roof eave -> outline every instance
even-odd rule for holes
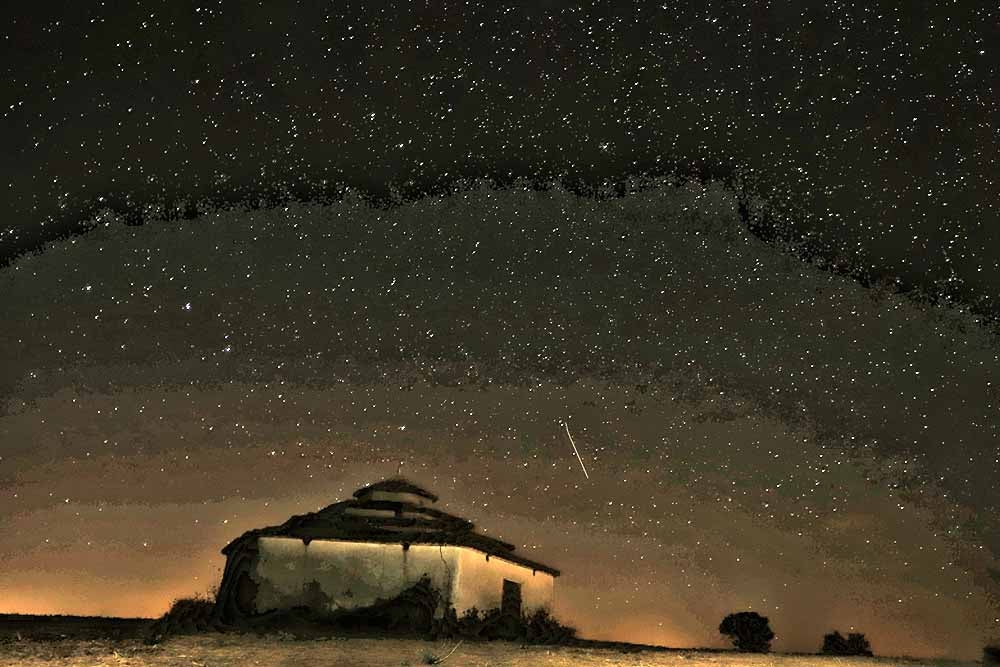
[[[561,577],[561,571],[545,564],[521,556],[512,552],[489,550],[469,544],[441,542],[440,545],[471,549],[487,556],[501,559],[526,568],[547,573],[554,577]],[[302,540],[303,538],[292,535],[272,534],[251,531],[233,540],[221,550],[224,555],[228,556],[242,543],[262,537],[271,537],[287,539]],[[370,538],[359,538],[355,539],[350,536],[332,536],[323,538],[313,538],[322,541],[361,542],[367,542]],[[377,541],[381,544],[400,544],[411,543],[404,539],[397,541]],[[414,542],[416,544],[423,544],[432,545],[437,543],[428,543]]]

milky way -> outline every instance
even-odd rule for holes
[[[0,556],[7,563],[0,596],[13,611],[159,614],[172,597],[207,588],[218,578],[221,546],[243,531],[334,502],[369,481],[402,471],[438,493],[447,508],[560,569],[557,612],[589,635],[676,645],[722,645],[717,623],[728,611],[751,608],[771,617],[778,650],[815,651],[830,629],[865,631],[877,653],[973,656],[998,629],[997,600],[998,345],[970,313],[855,283],[758,240],[741,221],[734,192],[720,185],[663,180],[604,202],[550,189],[472,187],[385,210],[371,207],[352,192],[341,202],[209,211],[193,220],[152,220],[130,227],[106,215],[88,235],[53,244],[43,254],[24,257],[0,274],[5,325],[1,330]],[[568,421],[590,479],[583,474],[562,422]]]

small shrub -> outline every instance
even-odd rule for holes
[[[541,608],[524,618],[525,630],[525,640],[529,643],[558,644],[568,642],[576,637],[576,629],[562,624],[549,613],[548,609]]]
[[[483,611],[473,608],[467,609],[459,618],[453,607],[447,607],[442,618],[437,621],[431,636],[435,638],[457,638],[477,640],[491,640],[498,639],[523,642],[529,644],[562,644],[569,643],[575,639],[576,629],[562,624],[557,620],[544,608],[538,609],[527,615],[519,616],[502,613],[500,609],[494,608]]]
[[[828,655],[850,655],[873,656],[870,644],[863,633],[849,633],[848,637],[844,638],[837,630],[833,632],[825,635],[821,653]]]
[[[462,643],[465,640],[459,640],[457,644],[446,654],[440,656],[427,650],[423,654],[423,664],[435,665],[444,663],[446,661],[450,658]]]
[[[187,598],[182,598],[174,600],[169,610],[152,624],[147,631],[145,640],[147,644],[155,644],[172,635],[193,634],[213,630],[214,626],[211,619],[214,608],[214,600],[205,594]]]
[[[489,621],[493,620],[497,618],[501,615],[501,610],[498,608],[490,608],[492,609],[485,610],[482,617],[484,621]]]

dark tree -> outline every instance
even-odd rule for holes
[[[863,633],[849,633],[847,640],[848,648],[852,655],[873,656],[873,652],[867,639]]]
[[[839,632],[835,630],[834,632],[825,635],[821,653],[831,655],[852,655],[873,656],[870,644],[863,633],[850,633],[846,639]]]
[[[767,653],[770,649],[770,642],[775,636],[768,625],[768,617],[761,616],[755,612],[740,612],[727,615],[719,625],[719,633],[729,636],[734,646],[741,651]]]
[[[824,638],[821,653],[831,655],[847,655],[847,641],[836,629],[834,632],[824,635]]]

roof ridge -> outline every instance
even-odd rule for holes
[[[437,495],[407,478],[400,475],[396,475],[362,487],[356,490],[353,494],[354,498],[359,498],[364,495],[380,491],[393,493],[409,493],[423,497],[435,502],[439,499]]]
[[[515,553],[515,545],[476,531],[472,521],[437,508],[398,500],[375,499],[370,497],[373,492],[387,488],[376,483],[359,489],[352,498],[334,503],[316,511],[291,516],[281,524],[248,530],[221,549],[227,555],[238,546],[260,537],[284,537],[308,541],[317,540],[367,541],[382,543],[402,543],[447,544],[471,548],[559,576],[557,570]],[[368,510],[372,513],[351,512],[352,509]],[[414,493],[408,489],[396,493]],[[412,517],[416,512],[422,517]]]

